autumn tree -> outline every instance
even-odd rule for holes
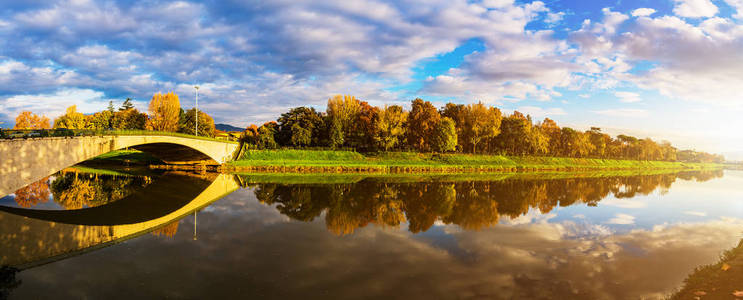
[[[198,112],[198,136],[202,136],[213,137],[215,133],[215,125],[212,117],[200,110]],[[196,109],[192,108],[187,111],[183,114],[183,121],[180,125],[179,132],[194,135],[196,128]]]
[[[121,111],[114,113],[111,119],[111,128],[119,130],[142,130],[146,128],[147,117],[147,113],[140,113],[135,107],[130,109]]]
[[[559,155],[561,151],[560,143],[561,141],[561,130],[554,120],[548,119],[550,118],[545,118],[542,122],[537,125],[538,129],[543,136],[546,140],[547,144],[549,145],[546,153],[555,156]]]
[[[49,199],[50,192],[49,187],[49,176],[38,181],[20,189],[15,192],[15,202],[20,206],[25,208],[29,208],[41,203],[46,203]]]
[[[499,109],[492,107],[486,107],[483,103],[479,102],[475,104],[470,104],[466,106],[465,113],[464,136],[468,144],[472,146],[472,153],[476,153],[478,144],[483,141],[497,136],[500,132],[501,123],[502,119],[502,115]]]
[[[54,120],[54,128],[79,129],[83,129],[87,127],[86,121],[86,117],[81,113],[77,111],[76,105],[72,105],[66,109],[66,113],[59,117]]]
[[[160,93],[154,94],[149,104],[149,118],[146,126],[148,130],[174,132],[178,130],[180,106],[178,97],[174,92],[170,92],[164,95]]]
[[[40,116],[33,113],[29,111],[23,111],[16,117],[14,129],[49,129],[50,127],[49,122],[49,118],[42,115]]]
[[[420,151],[426,151],[430,150],[436,127],[440,121],[440,116],[436,108],[429,101],[424,101],[419,98],[412,101],[412,108],[408,116],[408,144]]]
[[[359,101],[358,111],[350,127],[347,128],[347,138],[346,143],[352,147],[364,150],[372,150],[375,146],[374,142],[376,137],[379,115],[379,108],[370,105],[365,101]]]
[[[131,98],[126,98],[122,105],[119,109],[119,111],[124,111],[135,108],[131,101]]]
[[[380,111],[377,126],[377,133],[376,140],[378,147],[387,151],[401,144],[405,138],[406,128],[406,122],[408,117],[408,113],[404,111],[402,107],[398,105],[389,106],[385,105],[384,109]]]
[[[96,130],[106,130],[112,128],[112,120],[115,113],[110,110],[105,110],[103,111],[94,113],[93,115],[86,117],[86,128]]]
[[[339,147],[345,144],[348,144],[350,140],[351,130],[361,110],[360,103],[354,96],[348,95],[336,95],[328,100],[326,111],[329,120],[331,139],[331,146]],[[343,140],[342,144],[336,144],[340,141],[339,134],[343,136],[342,140]],[[335,134],[335,139],[331,138]]]

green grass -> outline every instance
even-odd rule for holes
[[[697,169],[718,168],[722,165],[711,164],[651,161],[577,158],[545,157],[520,157],[493,155],[449,154],[416,153],[410,152],[384,152],[366,156],[352,151],[291,150],[283,149],[279,150],[247,150],[240,159],[229,164],[239,170],[242,167],[332,167],[355,168],[367,170],[374,170],[383,172],[392,168],[404,169],[408,168],[421,170],[430,169],[471,169],[475,171],[485,169],[495,169],[503,171],[530,170],[581,170],[624,169]]]

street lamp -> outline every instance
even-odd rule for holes
[[[195,135],[198,136],[198,98],[199,86],[194,86],[194,87],[196,90],[196,100],[195,115],[195,119],[196,123],[195,128]]]

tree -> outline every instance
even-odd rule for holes
[[[467,107],[462,104],[447,103],[440,111],[441,116],[451,118],[455,123],[458,139],[458,141],[465,143],[467,139],[465,135],[466,131]]]
[[[275,122],[267,122],[261,126],[258,130],[258,145],[259,149],[275,149],[279,147],[275,140],[275,135],[277,131],[278,124]]]
[[[114,104],[113,106],[113,102],[114,101],[110,100],[107,109],[109,112],[114,113],[115,111]]]
[[[337,147],[347,145],[359,146],[359,138],[364,135],[354,131],[359,130],[355,123],[358,121],[362,108],[361,101],[350,95],[337,95],[328,100],[326,112],[330,122],[330,147]],[[334,144],[341,140],[337,137],[338,132],[342,133],[343,144]]]
[[[424,101],[419,98],[412,101],[412,107],[411,111],[408,115],[408,143],[420,151],[426,151],[430,150],[433,136],[434,136],[435,129],[441,118],[435,107],[429,101]]]
[[[213,137],[215,133],[215,125],[212,117],[200,110],[198,112],[198,136],[204,136]],[[196,128],[196,109],[192,108],[183,114],[183,121],[180,126],[179,132],[194,135]]]
[[[376,146],[374,142],[376,134],[379,117],[379,108],[370,105],[364,101],[360,101],[358,112],[350,126],[346,130],[346,135],[348,138],[346,141],[351,147],[368,150],[372,149]]]
[[[36,115],[29,111],[24,111],[19,114],[15,120],[16,124],[15,123],[14,129],[49,129],[50,127],[49,122],[49,118],[43,116]]]
[[[134,106],[131,102],[131,98],[126,98],[122,105],[119,109],[119,111],[124,111],[135,108],[134,107]]]
[[[178,130],[178,128],[180,105],[178,97],[175,93],[171,92],[164,95],[160,93],[154,94],[149,104],[149,118],[147,122],[147,130],[174,132]]]
[[[77,112],[76,105],[72,105],[66,109],[66,113],[54,120],[54,128],[79,129],[83,129],[87,127],[86,120],[85,116],[81,113]]]
[[[290,141],[291,145],[298,146],[308,146],[311,142],[312,133],[311,129],[303,127],[298,123],[294,123],[291,128],[291,137]]]
[[[408,113],[404,111],[402,107],[397,105],[389,106],[385,105],[384,109],[380,111],[377,126],[377,133],[376,140],[378,147],[382,148],[386,151],[399,145],[405,137],[406,128],[405,127],[408,116]]]
[[[546,117],[541,123],[537,125],[538,129],[545,138],[548,145],[549,145],[546,153],[553,156],[558,156],[561,152],[561,148],[560,144],[561,140],[561,130],[559,126],[557,126],[556,122]]]
[[[281,115],[278,120],[279,130],[277,137],[277,142],[281,145],[307,146],[313,144],[317,146],[320,142],[321,131],[324,124],[322,116],[314,108],[306,107],[298,107],[292,109],[288,112]],[[294,133],[302,135],[302,137],[294,138]],[[297,145],[295,142],[301,142]],[[297,129],[294,127],[300,127]]]
[[[435,131],[432,146],[433,149],[438,152],[447,152],[456,150],[457,142],[457,135],[455,126],[455,122],[450,118],[444,116],[437,125]]]
[[[147,114],[141,113],[136,109],[132,108],[127,110],[121,111],[116,112],[112,117],[111,122],[111,128],[119,130],[144,130],[146,125],[147,118]]]
[[[343,146],[344,142],[344,137],[343,128],[339,119],[335,118],[331,118],[330,121],[331,123],[329,131],[329,146],[334,149],[336,149]]]
[[[35,206],[40,203],[46,203],[49,199],[49,177],[46,177],[38,181],[16,191],[15,192],[15,202],[20,206],[25,208],[29,208]]]
[[[476,153],[478,144],[482,141],[497,136],[500,132],[502,117],[500,110],[493,107],[487,107],[479,101],[477,104],[468,104],[465,111],[465,119],[464,136],[466,137],[466,141],[472,146],[472,153]]]
[[[103,130],[107,130],[112,128],[112,120],[115,113],[110,110],[103,110],[105,111],[98,112],[86,118],[87,119],[86,124],[86,129]]]

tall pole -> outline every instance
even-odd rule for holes
[[[194,86],[194,87],[196,90],[196,100],[195,115],[195,119],[196,123],[195,128],[195,135],[198,136],[198,98],[199,86]]]

